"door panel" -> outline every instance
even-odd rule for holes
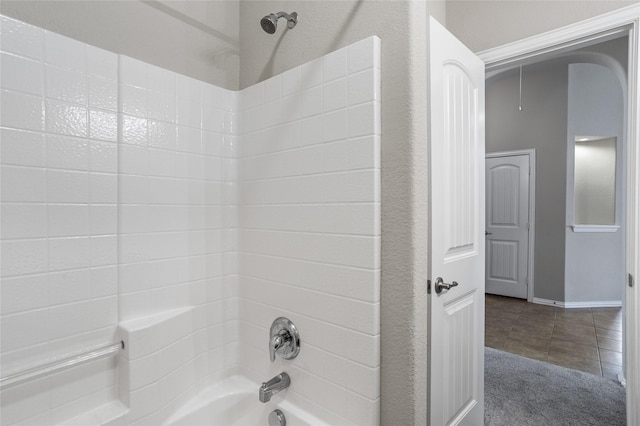
[[[429,18],[429,35],[430,167],[431,211],[430,271],[432,286],[429,299],[429,420],[431,425],[467,424],[483,425],[484,345],[484,256],[485,252],[484,231],[485,216],[484,177],[484,64],[479,59],[432,18]],[[438,276],[453,287],[435,292],[435,281]]]
[[[528,294],[529,206],[529,155],[511,155],[507,156],[491,157],[486,159],[486,235],[487,239],[486,262],[486,293],[526,299]]]
[[[487,257],[489,265],[488,272],[489,279],[499,279],[517,283],[518,275],[518,252],[519,246],[517,242],[509,241],[501,241],[493,240],[488,243]]]

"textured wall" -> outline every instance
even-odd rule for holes
[[[552,0],[553,1],[519,0],[450,0],[446,2],[447,28],[472,50],[477,52],[567,25],[639,2],[636,0],[600,1],[602,0],[576,1]]]
[[[425,166],[427,162],[426,83],[426,16],[431,13],[444,23],[444,2],[366,1],[327,2],[323,1],[242,1],[240,6],[241,88],[250,85],[367,36],[376,35],[381,38],[382,109],[381,114],[382,220],[381,343],[382,366],[381,373],[381,424],[426,424],[427,306],[427,229],[428,217],[427,198],[428,190]],[[282,24],[275,35],[268,35],[259,28],[259,19],[266,14],[279,11],[297,11],[300,15],[298,27],[285,32]]]

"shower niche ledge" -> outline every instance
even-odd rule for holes
[[[194,308],[193,306],[186,306],[124,321],[119,324],[119,328],[121,332],[121,338],[125,343],[123,355],[130,359],[148,355],[161,349],[168,344],[175,342],[179,339],[190,333],[192,329],[192,319]]]
[[[194,330],[196,322],[196,309],[193,305],[179,308],[121,322],[118,327],[119,337],[125,345],[118,358],[118,381],[120,402],[129,408],[124,414],[103,424],[113,425],[130,424],[140,421],[152,423],[163,420],[174,410],[191,397],[203,378],[197,374],[196,358],[198,351]]]

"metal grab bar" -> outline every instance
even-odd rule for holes
[[[116,354],[120,349],[124,349],[124,341],[119,342],[95,349],[85,353],[81,353],[73,356],[50,363],[37,366],[0,378],[0,389],[3,388],[64,370],[71,367],[87,363],[94,360]]]

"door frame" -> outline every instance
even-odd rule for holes
[[[640,4],[634,4],[617,10],[528,38],[491,49],[479,52],[478,56],[485,62],[487,71],[514,67],[527,62],[538,61],[546,55],[562,53],[593,42],[605,41],[620,35],[629,35],[629,50],[627,98],[627,113],[626,206],[626,270],[629,279],[625,294],[625,365],[627,409],[627,424],[632,425],[640,425],[640,406],[637,402],[640,398],[640,340],[637,335],[640,331],[640,293],[637,282],[640,275],[640,186],[640,82],[639,77],[640,69]]]
[[[494,158],[516,156],[524,155],[528,156],[529,166],[529,218],[528,253],[527,266],[528,270],[527,275],[527,301],[532,303],[534,296],[534,266],[535,258],[534,254],[535,244],[535,205],[536,161],[536,153],[535,149],[522,149],[524,150],[501,151],[499,152],[485,153],[485,159],[490,158]],[[485,278],[486,280],[486,271]],[[486,197],[486,189],[485,194]]]

